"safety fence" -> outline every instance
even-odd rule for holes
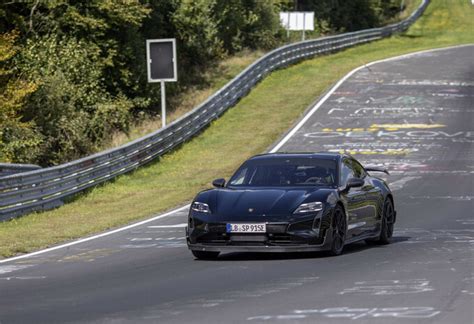
[[[9,175],[26,172],[29,171],[41,169],[41,167],[37,165],[29,164],[16,164],[4,163],[0,163],[0,177],[3,177]]]
[[[14,218],[33,211],[45,210],[60,206],[65,198],[133,170],[168,152],[200,132],[248,93],[260,80],[273,71],[308,58],[341,50],[359,44],[370,42],[406,30],[423,13],[430,0],[424,0],[411,16],[398,23],[379,28],[370,29],[295,43],[278,48],[261,57],[204,102],[180,118],[164,128],[124,145],[70,162],[56,166],[0,177],[0,221]]]

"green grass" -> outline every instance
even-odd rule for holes
[[[93,189],[62,207],[51,211],[28,215],[16,220],[0,224],[0,255],[4,257],[27,252],[115,227],[148,217],[190,201],[199,190],[209,187],[209,183],[216,177],[227,177],[249,156],[263,152],[300,118],[308,105],[339,79],[355,67],[375,60],[421,50],[474,42],[474,9],[468,0],[434,0],[416,24],[405,34],[349,49],[336,54],[316,58],[273,73],[263,81],[247,96],[215,122],[199,136],[172,153],[165,156],[159,161],[130,174],[119,177],[113,182]]]
[[[204,101],[249,65],[263,55],[263,51],[251,51],[246,49],[230,57],[228,57],[218,62],[213,66],[203,71],[200,84],[191,85],[184,89],[177,95],[173,96],[167,100],[167,119],[168,123],[172,122],[185,114]],[[152,117],[148,116],[145,120],[142,120],[133,125],[127,133],[119,132],[112,134],[111,139],[105,143],[98,151],[116,147],[123,144],[146,135],[156,130],[161,128],[161,116]]]

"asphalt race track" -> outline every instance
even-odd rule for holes
[[[216,261],[196,261],[186,247],[184,235],[186,209],[144,224],[93,240],[29,257],[0,263],[0,323],[51,323],[62,322],[121,323],[275,323],[473,323],[474,281],[474,192],[474,45],[422,53],[372,65],[358,71],[337,88],[280,149],[280,151],[346,151],[368,164],[386,165],[392,172],[387,179],[395,193],[395,205],[399,213],[392,245],[371,247],[363,243],[346,246],[344,256],[328,257],[323,254],[224,254]]]

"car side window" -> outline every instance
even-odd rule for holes
[[[352,159],[352,168],[354,172],[355,177],[360,178],[362,179],[366,177],[367,174],[366,173],[364,169],[360,163],[355,160]]]
[[[231,180],[230,184],[233,185],[241,185],[244,183],[245,177],[247,174],[247,168],[242,168],[235,177],[235,178]]]
[[[351,161],[347,159],[345,159],[342,161],[341,172],[341,186],[346,186],[348,179],[352,178],[354,177],[354,173],[352,169]]]

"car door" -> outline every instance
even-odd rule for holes
[[[350,158],[344,158],[341,163],[340,178],[341,197],[345,202],[347,214],[347,226],[348,230],[347,237],[349,239],[353,237],[361,235],[363,232],[366,224],[365,220],[367,211],[366,210],[367,206],[366,201],[365,192],[362,187],[346,189],[347,181],[351,178],[357,177],[354,171],[353,163]]]
[[[365,196],[365,204],[366,208],[364,208],[362,217],[361,221],[365,224],[361,227],[361,231],[367,233],[373,232],[377,224],[377,219],[379,202],[381,194],[379,188],[373,185],[371,177],[367,173],[361,164],[355,159],[351,159],[352,164],[355,177],[360,178],[364,180],[364,185],[360,189],[364,192]]]

